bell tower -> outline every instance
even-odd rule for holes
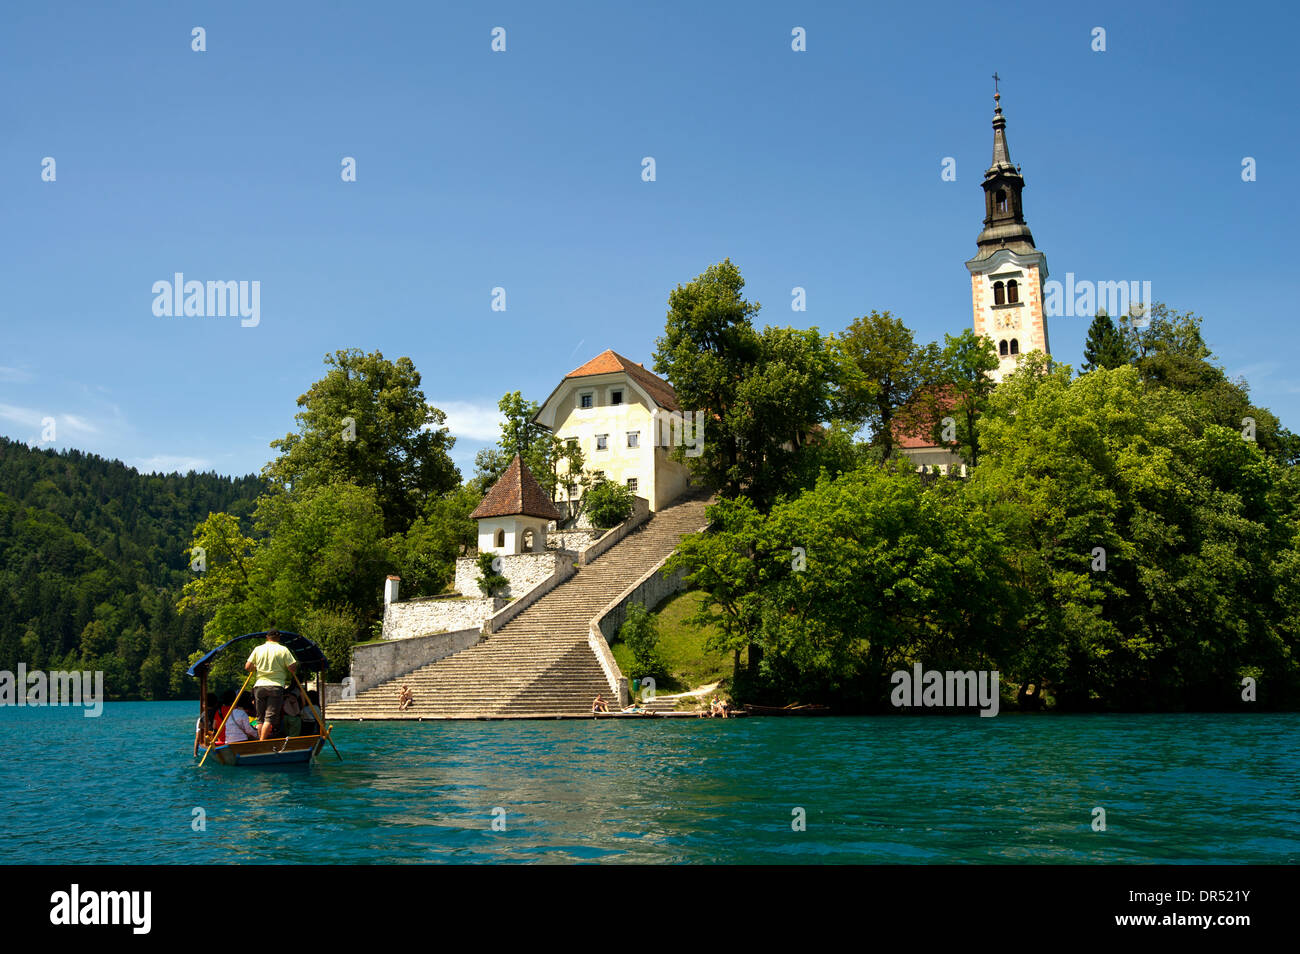
[[[984,176],[985,209],[984,226],[977,239],[977,256],[965,263],[971,275],[974,331],[992,340],[999,357],[999,367],[991,374],[997,382],[1014,369],[1022,354],[1035,350],[1050,354],[1043,304],[1043,284],[1048,274],[1046,258],[1036,247],[1023,213],[1022,196],[1025,183],[1019,168],[1010,162],[1006,134],[1006,120],[1002,111],[995,72],[995,111],[992,123],[994,135],[992,163]]]

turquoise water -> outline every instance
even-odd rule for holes
[[[897,717],[868,718],[338,724],[334,735],[346,761],[326,751],[315,766],[256,770],[197,764],[190,756],[196,705],[190,703],[109,703],[97,720],[72,709],[0,708],[0,830],[6,835],[6,863],[329,863],[506,862],[969,863],[1297,863],[1300,852],[1300,715]],[[1107,831],[1090,829],[1095,806],[1106,810]],[[505,831],[492,831],[493,808],[504,808]],[[791,830],[796,807],[805,810],[806,831]],[[193,831],[194,808],[203,808],[207,830]]]

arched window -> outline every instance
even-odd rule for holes
[[[1006,340],[1002,340],[999,344],[999,352],[1002,357],[1008,356],[1008,344]]]
[[[1007,194],[1005,190],[999,190],[996,195],[996,205],[997,211],[1004,213],[1008,211],[1008,207]]]
[[[1006,286],[1008,303],[1018,303],[1018,284],[1016,280],[1013,279],[1008,281]]]
[[[1018,341],[1017,339],[1011,339],[1010,346],[1010,355],[1019,355]]]
[[[505,547],[505,533],[504,529],[498,529],[496,532],[496,547],[501,548]]]
[[[994,296],[994,303],[997,305],[1001,305],[1006,303],[1004,282],[998,281],[993,284]]]

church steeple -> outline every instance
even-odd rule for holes
[[[1046,256],[1037,248],[1023,215],[1022,196],[1024,181],[1019,168],[1011,163],[1006,135],[1006,122],[1000,103],[1000,93],[995,86],[994,136],[992,161],[982,180],[986,206],[983,231],[978,235],[976,256],[965,263],[971,276],[974,332],[992,340],[1000,365],[991,375],[998,382],[1019,363],[1021,356],[1036,349],[1050,355],[1046,317],[1044,311],[1043,284],[1047,276]]]
[[[977,238],[978,258],[985,257],[1000,247],[1019,251],[1029,251],[1035,248],[1033,238],[1024,218],[1022,202],[1024,180],[1018,168],[1011,163],[1006,135],[1006,120],[1000,104],[1000,93],[995,91],[995,111],[993,121],[994,140],[992,162],[985,174],[982,186],[985,192],[986,210],[983,230]]]

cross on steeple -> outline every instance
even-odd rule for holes
[[[998,87],[998,83],[1000,79],[996,71],[992,76],[995,82],[995,96],[999,95]]]

